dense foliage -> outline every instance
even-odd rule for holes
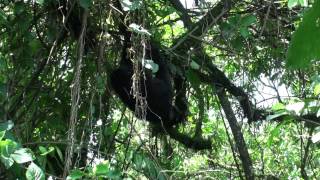
[[[320,1],[288,0],[284,1],[186,0],[23,0],[19,1],[1,0],[0,7],[0,179],[124,179],[315,179],[320,176],[320,153],[319,149],[320,131],[320,79],[319,73],[320,43]],[[119,65],[123,49],[129,52],[132,61],[142,66],[143,75],[148,68],[154,76],[160,67],[150,59],[144,59],[145,48],[151,40],[158,43],[162,58],[168,65],[173,86],[174,104],[179,107],[187,105],[185,122],[166,130],[135,117],[144,110],[136,111],[136,116],[117,97],[110,84],[110,75]],[[131,48],[123,48],[125,41],[121,27],[125,27],[133,34],[130,40]],[[143,97],[134,89],[130,92],[136,97],[138,106],[142,104]],[[141,76],[136,68],[133,78]]]

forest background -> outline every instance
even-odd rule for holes
[[[103,179],[312,179],[320,177],[320,153],[319,149],[320,131],[320,103],[319,99],[320,89],[319,63],[320,55],[320,0],[294,0],[274,1],[252,0],[243,1],[229,0],[216,1],[212,0],[66,0],[1,0],[0,6],[0,179]],[[125,24],[135,37],[131,51],[135,52],[150,39],[158,42],[162,57],[169,65],[176,100],[182,98],[188,107],[186,121],[168,132],[159,132],[146,121],[138,119],[117,97],[110,86],[109,75],[120,64],[123,35],[118,29]],[[148,67],[157,73],[157,64],[151,63]],[[180,81],[182,86],[177,87]]]

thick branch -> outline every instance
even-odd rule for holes
[[[254,176],[252,162],[250,157],[248,151],[241,129],[237,122],[237,120],[231,107],[231,105],[229,101],[226,96],[225,90],[220,88],[217,90],[217,94],[223,110],[228,121],[233,135],[235,140],[236,146],[239,152],[241,161],[242,161],[242,164],[246,178],[246,179],[250,180],[254,179]]]
[[[181,13],[181,18],[184,24],[187,28],[188,29],[190,30],[191,25],[192,27],[192,22],[188,14],[186,9],[183,7],[182,3],[178,0],[170,0],[170,2],[175,9],[179,12]]]
[[[172,138],[183,144],[187,147],[195,150],[199,150],[210,149],[212,148],[212,144],[210,140],[208,140],[201,138],[197,138],[199,137],[192,138],[189,136],[179,132],[176,128],[166,128],[166,131],[170,136]]]

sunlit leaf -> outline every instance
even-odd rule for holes
[[[15,160],[14,161],[20,164],[24,163],[29,162],[35,159],[33,155],[31,150],[27,148],[23,148],[16,150],[12,155],[11,153],[11,157]]]
[[[49,147],[49,149],[46,148],[42,146],[39,146],[39,149],[41,153],[41,154],[39,155],[44,156],[50,153],[51,152],[52,152],[56,149],[53,147]]]
[[[27,180],[45,180],[45,175],[41,168],[36,165],[36,164],[32,162],[28,167],[26,172],[26,176]]]
[[[318,96],[320,93],[320,83],[318,84],[316,84],[314,88],[314,91],[313,92],[315,96]]]
[[[299,0],[299,4],[304,7],[307,7],[308,5],[308,0]]]
[[[296,6],[297,5],[298,5],[299,0],[288,0],[288,6],[290,9]]]
[[[305,7],[309,6],[308,5],[308,1],[306,0],[288,0],[288,8],[291,9],[296,6],[299,5]]]
[[[85,174],[83,171],[76,169],[77,170],[72,170],[67,178],[67,180],[73,180],[82,179]]]
[[[320,141],[320,132],[317,133],[311,137],[313,138],[311,139],[313,143],[316,143]]]
[[[44,0],[36,0],[36,4],[37,3],[41,5],[44,3]]]
[[[269,148],[270,147],[271,147],[274,142],[275,139],[278,139],[279,136],[281,131],[280,132],[280,128],[283,126],[280,125],[276,127],[271,131],[269,138],[268,136],[267,144]]]
[[[272,110],[277,111],[277,110],[281,110],[285,109],[285,105],[281,103],[277,103],[272,106]]]
[[[109,172],[109,165],[105,163],[101,163],[97,165],[93,168],[93,173],[98,176],[105,175],[107,175]]]
[[[18,144],[15,142],[9,139],[4,140],[6,141],[0,141],[0,157],[1,161],[5,166],[7,168],[11,167],[14,162],[13,157],[12,159],[11,154],[18,148]]]

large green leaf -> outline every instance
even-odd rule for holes
[[[314,3],[312,8],[304,14],[303,20],[298,29],[294,32],[292,40],[290,44],[287,56],[287,66],[295,68],[305,68],[309,66],[312,60],[319,60],[320,56],[320,39],[319,41],[320,33],[320,2],[319,0]]]
[[[74,180],[81,179],[84,175],[85,177],[85,173],[80,170],[76,169],[71,171],[69,177],[68,175],[67,180]]]
[[[106,176],[109,172],[109,168],[108,164],[103,163],[99,163],[101,164],[96,165],[93,170],[93,173],[97,176],[105,175]]]
[[[1,161],[5,166],[7,168],[11,167],[14,162],[14,161],[10,155],[18,148],[18,144],[15,142],[11,140],[8,139],[4,141],[0,141],[0,159]]]
[[[288,0],[288,6],[290,9],[298,5],[300,5],[306,7],[308,5],[308,1],[306,0]]]
[[[31,163],[28,167],[27,171],[26,172],[26,176],[27,180],[43,180],[45,179],[45,175],[41,168],[36,165],[35,163]]]
[[[12,154],[11,155],[11,156],[15,161],[16,162],[20,164],[24,163],[29,162],[35,159],[33,155],[31,150],[26,148],[22,148],[17,150]]]

